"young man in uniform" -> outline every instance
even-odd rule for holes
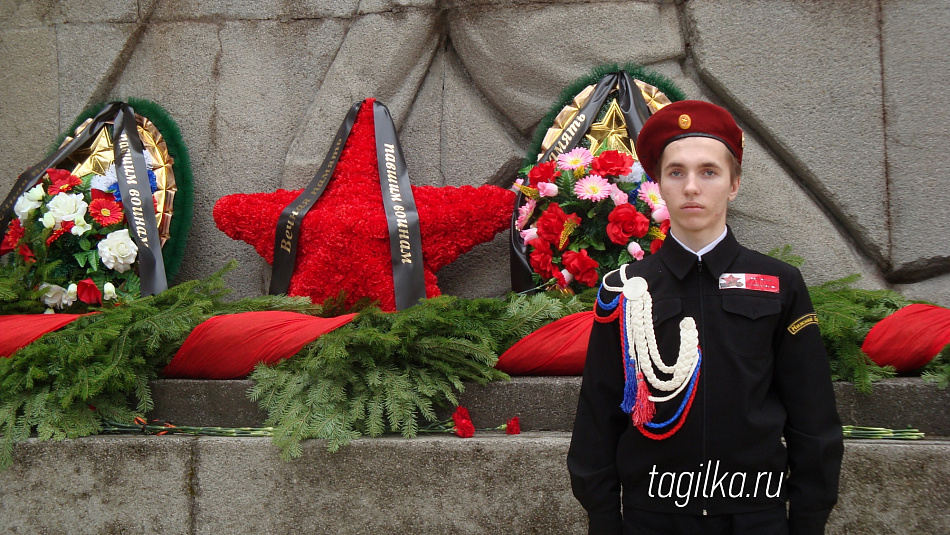
[[[574,494],[588,512],[590,535],[762,534],[821,534],[836,499],[843,444],[825,349],[804,281],[795,267],[742,247],[726,224],[727,204],[738,195],[744,135],[726,109],[702,101],[680,101],[658,110],[644,125],[635,144],[644,169],[657,180],[670,214],[671,228],[659,252],[605,276],[599,295],[568,460]]]

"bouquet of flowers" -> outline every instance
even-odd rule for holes
[[[516,226],[528,248],[529,260],[539,286],[566,289],[572,284],[595,287],[604,274],[655,252],[661,247],[669,228],[669,214],[659,191],[659,186],[646,175],[639,163],[627,153],[616,150],[603,150],[593,154],[586,148],[578,147],[552,160],[521,169],[522,178],[517,179],[513,188],[523,193],[528,201],[519,208]]]
[[[82,311],[91,305],[116,304],[139,297],[139,279],[136,273],[137,247],[129,234],[113,164],[103,175],[91,173],[78,177],[63,169],[49,168],[38,183],[19,197],[14,206],[15,214],[0,245],[0,256],[13,251],[12,266],[26,272],[25,284],[30,288],[38,289],[47,312],[61,310]],[[149,166],[148,175],[153,194],[157,188],[152,159],[145,149],[145,159]]]

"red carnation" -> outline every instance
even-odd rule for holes
[[[506,434],[512,435],[516,435],[521,433],[519,417],[516,416],[509,420],[506,425],[505,430]]]
[[[662,246],[665,240],[661,239],[655,239],[651,242],[650,246],[650,250],[651,254],[655,254]]]
[[[49,195],[54,196],[62,192],[68,192],[73,188],[82,184],[82,180],[65,170],[53,168],[47,169],[47,174],[50,178],[51,184],[47,191]]]
[[[632,236],[639,238],[645,236],[649,229],[650,224],[649,219],[637,210],[633,204],[624,204],[614,208],[611,212],[608,217],[609,222],[606,229],[608,237],[613,243],[620,245],[626,245]]]
[[[76,283],[77,285],[77,298],[84,303],[102,305],[102,295],[96,284],[91,279],[87,278]]]
[[[535,166],[529,171],[528,176],[532,184],[536,185],[542,182],[552,182],[556,175],[556,171],[557,161],[550,161],[548,162],[541,163]]]
[[[580,217],[575,214],[568,214],[563,211],[557,203],[552,203],[541,215],[538,219],[536,226],[538,231],[538,236],[554,246],[559,250],[563,249],[569,242],[564,235],[565,224],[570,223],[575,229],[581,222]]]
[[[603,152],[594,159],[591,164],[592,173],[605,177],[609,175],[616,176],[623,176],[629,174],[634,162],[633,157],[620,151],[612,150]]]
[[[570,251],[566,251],[562,257],[565,268],[574,276],[575,280],[590,287],[596,286],[599,281],[599,277],[596,270],[599,266],[597,261],[589,257],[586,248],[578,252]]]
[[[71,221],[63,221],[61,224],[61,228],[56,230],[47,238],[46,242],[46,246],[50,247],[52,243],[56,241],[59,237],[68,232],[76,225]]]
[[[475,429],[466,407],[458,406],[452,416],[452,419],[455,425],[454,431],[460,438],[469,438],[474,435]]]
[[[18,218],[14,218],[9,225],[7,232],[0,244],[0,255],[3,255],[14,250],[18,242],[26,234],[19,219]]]
[[[18,250],[18,254],[24,258],[25,263],[35,263],[35,256],[31,249],[25,243],[20,245]]]
[[[670,225],[670,221],[671,220],[667,219],[660,224],[659,229],[660,227],[660,232],[665,236],[669,234]]]
[[[535,249],[530,253],[529,258],[530,263],[535,272],[539,274],[543,279],[547,279],[557,276],[554,274],[560,272],[553,264],[553,254],[549,243],[541,238],[529,241],[527,244]]]

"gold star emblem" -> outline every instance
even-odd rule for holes
[[[690,116],[686,114],[681,114],[678,119],[678,123],[680,128],[686,130],[691,126],[691,120]]]
[[[111,137],[107,128],[102,128],[89,147],[75,151],[70,158],[79,162],[71,172],[74,176],[81,177],[93,173],[100,175],[105,175],[106,171],[112,164],[114,160],[113,146]]]
[[[602,146],[609,150],[618,150],[636,158],[633,142],[629,137],[624,117],[616,99],[613,99],[610,103],[602,120],[592,125],[586,137],[590,142],[590,151],[595,154]]]

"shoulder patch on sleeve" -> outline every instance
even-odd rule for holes
[[[816,313],[807,313],[790,324],[787,329],[793,335],[797,334],[801,330],[806,327],[813,324],[818,325],[818,319]]]

